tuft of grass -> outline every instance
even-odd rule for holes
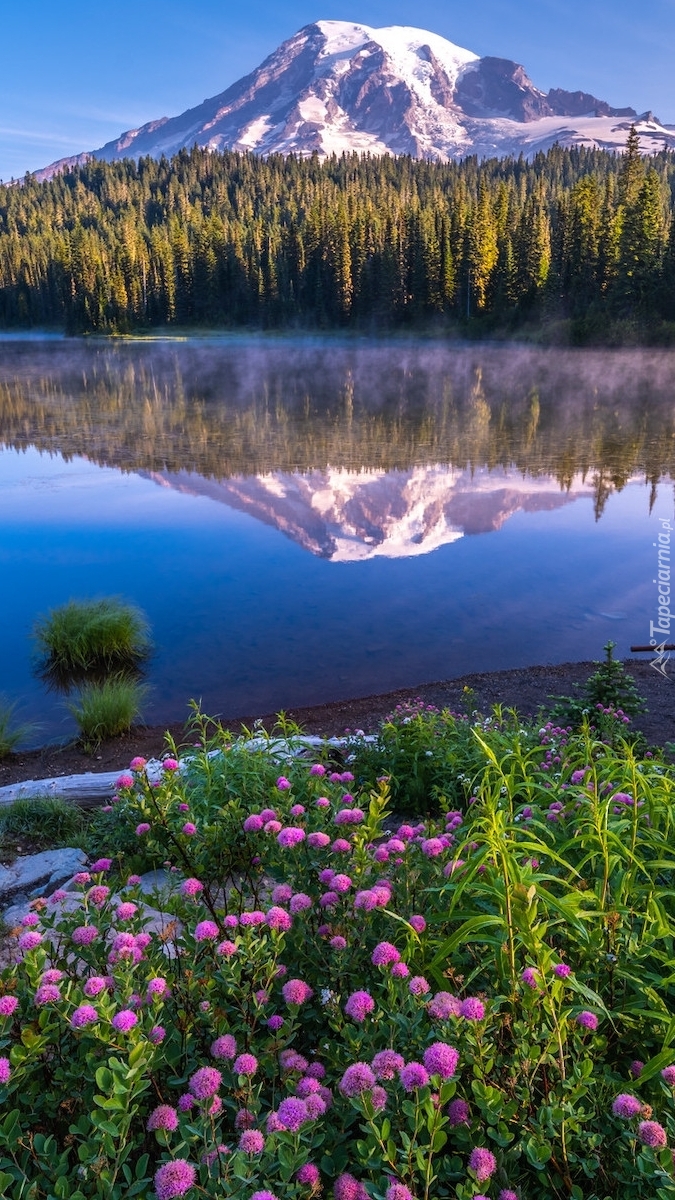
[[[13,722],[16,705],[7,702],[5,698],[0,695],[0,760],[6,758],[17,746],[35,727],[28,725],[15,725]]]
[[[103,739],[127,733],[139,714],[148,689],[136,680],[124,675],[114,675],[100,683],[88,683],[81,687],[77,699],[68,703],[67,707],[78,724],[81,741],[86,751],[94,750]]]
[[[116,596],[90,600],[72,600],[37,619],[34,630],[34,637],[45,671],[56,679],[81,678],[84,673],[100,671],[119,671],[133,669],[150,653],[151,645],[147,620],[141,610]]]
[[[79,844],[88,823],[88,816],[76,806],[54,797],[18,799],[0,810],[0,846],[6,848],[17,842],[25,842],[33,848],[43,847],[53,849]]]

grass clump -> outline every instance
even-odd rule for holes
[[[0,811],[0,849],[16,848],[16,843],[27,843],[34,849],[46,848],[53,849],[79,844],[88,822],[86,814],[76,806],[55,797],[18,799]]]
[[[14,719],[15,705],[7,702],[4,697],[0,697],[0,760],[5,759],[31,731],[33,727],[28,725],[14,725]]]
[[[35,623],[34,635],[45,671],[57,680],[77,679],[90,672],[130,670],[136,668],[151,650],[148,622],[141,610],[117,597],[105,597],[93,600],[73,600],[51,611]]]
[[[95,749],[103,739],[127,733],[140,712],[143,701],[147,693],[147,688],[136,680],[124,675],[110,676],[101,683],[88,683],[82,686],[76,699],[68,703],[67,707],[77,722],[83,747],[88,751]]]

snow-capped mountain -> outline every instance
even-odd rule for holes
[[[126,157],[172,155],[182,148],[196,145],[212,149],[323,156],[350,151],[400,154],[445,161],[476,153],[479,157],[524,154],[528,157],[555,144],[623,149],[630,124],[635,121],[645,153],[675,145],[675,126],[664,126],[650,112],[638,116],[632,108],[615,109],[588,93],[552,89],[546,94],[535,87],[521,65],[506,59],[478,56],[431,32],[398,25],[381,29],[340,21],[319,21],[305,27],[281,45],[257,69],[216,96],[178,116],[151,121],[92,152],[63,159],[35,174],[41,179],[93,157],[110,161]]]
[[[352,471],[337,467],[303,473],[274,472],[264,475],[241,476],[218,481],[188,472],[138,472],[161,486],[224,503],[275,528],[313,554],[334,562],[354,562],[377,558],[404,558],[426,554],[463,536],[497,530],[515,512],[551,511],[584,496],[593,496],[592,484],[576,476],[569,490],[563,491],[555,479],[548,477],[523,477],[519,472],[481,468],[472,471],[439,464],[392,471]]]

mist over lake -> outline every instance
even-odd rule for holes
[[[147,612],[156,647],[147,672],[152,691],[143,713],[151,724],[182,719],[191,696],[225,718],[398,688],[463,673],[598,657],[610,637],[624,656],[631,643],[646,644],[656,611],[656,535],[673,510],[675,352],[542,350],[393,339],[385,341],[234,336],[227,338],[126,342],[21,339],[0,341],[0,554],[4,583],[0,604],[0,691],[20,703],[20,718],[41,722],[40,741],[73,732],[61,700],[34,675],[30,634],[36,616],[72,597],[120,594]]]

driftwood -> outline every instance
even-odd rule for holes
[[[17,800],[53,797],[85,807],[92,807],[109,802],[114,793],[120,771],[101,773],[89,773],[38,780],[31,780],[0,787],[0,806],[10,804]],[[288,738],[269,738],[261,736],[233,744],[232,751],[253,753],[265,751],[281,763],[306,755],[311,751],[324,748],[343,750],[349,745],[349,738],[324,738],[308,735]],[[149,777],[152,781],[161,777],[162,765],[160,760],[150,760],[145,768]],[[180,770],[188,769],[192,755],[181,759]],[[361,740],[368,742],[375,739],[371,736],[364,736]],[[215,750],[209,753],[214,756],[220,755],[221,751]]]

